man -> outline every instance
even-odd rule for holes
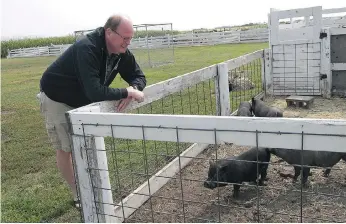
[[[70,187],[74,197],[74,201],[76,208],[80,206],[77,196],[74,176],[71,157],[71,141],[68,131],[67,120],[65,116],[66,111],[95,102],[110,100],[121,100],[118,107],[118,111],[123,111],[132,99],[141,102],[145,99],[142,91],[146,85],[146,79],[142,71],[136,61],[134,56],[127,48],[134,34],[133,25],[129,18],[119,15],[114,15],[109,18],[103,27],[99,27],[94,31],[75,43],[64,52],[56,61],[52,63],[44,73],[40,81],[40,95],[39,93],[41,113],[45,116],[47,132],[51,142],[56,150],[56,156],[57,166]],[[110,88],[109,86],[118,72],[130,86],[126,88]]]

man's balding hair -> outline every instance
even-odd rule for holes
[[[126,16],[122,15],[118,15],[120,14],[117,15],[113,15],[109,17],[104,26],[104,28],[105,30],[109,28],[113,30],[117,30],[118,27],[122,21],[126,19],[126,20],[130,20],[130,18]]]

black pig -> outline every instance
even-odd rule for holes
[[[252,111],[251,104],[249,102],[243,101],[245,102],[241,102],[238,109],[237,114],[237,116],[244,116],[251,117],[253,116]]]
[[[295,173],[293,179],[294,183],[296,181],[300,174],[301,169],[301,165],[305,166],[328,167],[332,167],[342,159],[344,155],[343,153],[331,152],[321,151],[317,151],[303,150],[303,152],[300,150],[286,149],[278,148],[268,149],[271,153],[279,157],[288,163],[294,166]],[[303,167],[303,183],[305,186],[310,172],[310,167],[309,167]],[[325,176],[329,175],[330,169],[325,169],[324,174]],[[301,153],[303,153],[303,162],[301,163],[301,158]]]
[[[266,105],[265,104],[262,100],[252,98],[252,110],[255,116],[258,117],[283,117],[283,112],[278,109],[279,108],[274,107],[270,107]]]
[[[227,185],[227,183],[232,183],[234,188],[233,197],[236,198],[239,196],[240,183],[244,182],[256,182],[260,174],[261,176],[259,181],[259,185],[263,185],[264,180],[266,180],[268,164],[270,160],[270,151],[266,148],[258,148],[258,162],[266,162],[264,163],[259,163],[257,176],[257,148],[254,147],[237,156],[230,157],[226,159],[220,160],[215,163],[215,162],[210,161],[210,165],[207,179],[204,183],[204,187],[211,189],[218,187],[222,187]],[[238,160],[247,160],[245,161],[236,161]],[[225,183],[217,183],[220,182],[227,182]],[[252,161],[254,162],[247,162]]]
[[[323,173],[324,178],[325,177],[328,177],[331,171],[330,167],[329,169],[328,167]],[[341,155],[341,159],[345,161],[346,163],[346,153],[340,153]]]

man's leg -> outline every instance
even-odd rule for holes
[[[76,207],[79,207],[79,203],[76,204],[77,199],[78,200],[73,168],[72,161],[71,146],[72,148],[71,139],[69,133],[67,121],[65,116],[65,112],[74,108],[72,108],[64,104],[54,101],[50,99],[42,92],[40,96],[41,104],[41,111],[45,117],[47,133],[51,143],[53,147],[56,151],[56,160],[58,169],[69,186],[73,196],[75,203]]]
[[[71,190],[75,201],[77,200],[77,194],[75,180],[74,176],[74,172],[72,162],[71,152],[66,152],[62,150],[57,150],[56,153],[56,158],[57,166],[63,177],[70,187]]]

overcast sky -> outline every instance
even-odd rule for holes
[[[76,30],[91,29],[103,25],[108,17],[112,14],[117,13],[122,13],[128,15],[132,18],[134,24],[153,23],[173,23],[173,29],[184,30],[198,28],[212,28],[217,26],[238,25],[251,22],[266,22],[270,8],[285,9],[289,9],[316,6],[321,6],[324,8],[337,8],[346,6],[346,1],[342,0],[252,0],[242,0],[238,1],[232,0],[176,0],[174,1],[156,0],[66,0],[1,0],[1,35],[2,39],[15,38],[27,36],[61,36],[71,34]]]

